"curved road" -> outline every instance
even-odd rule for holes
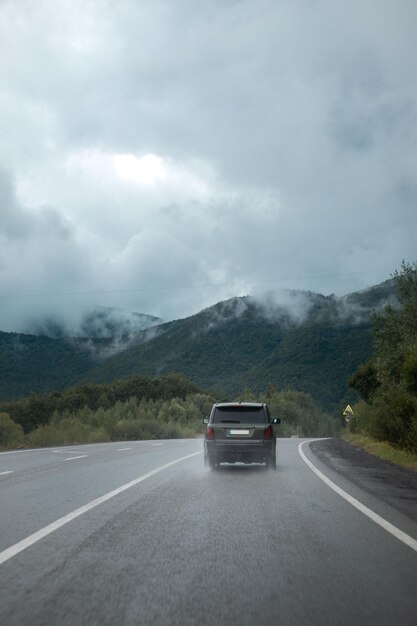
[[[233,624],[328,625],[414,625],[417,621],[417,518],[368,493],[314,456],[314,444],[299,439],[278,440],[278,468],[275,473],[260,466],[222,466],[217,472],[203,469],[202,440],[118,443],[0,453],[0,624],[5,625],[141,625]],[[396,537],[351,503],[359,502],[399,532]],[[339,486],[353,501],[340,496],[331,485]]]

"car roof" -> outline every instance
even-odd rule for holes
[[[225,402],[221,403],[216,403],[215,407],[219,408],[226,407],[237,407],[241,406],[246,407],[260,408],[264,406],[264,403],[244,402]]]

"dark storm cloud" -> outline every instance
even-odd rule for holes
[[[1,258],[1,293],[75,293],[80,295],[4,300],[2,328],[42,313],[79,317],[95,305],[123,307],[168,318],[188,314],[223,298],[258,291],[267,279],[277,279],[276,286],[344,293],[382,280],[405,259],[414,260],[416,235],[417,92],[416,7],[414,0],[371,0],[336,3],[331,0],[303,1],[162,0],[146,1],[17,0],[0,5],[0,67],[0,166],[9,174],[0,179],[0,235],[6,242]]]

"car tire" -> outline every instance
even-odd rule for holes
[[[277,467],[276,462],[276,456],[274,455],[272,456],[271,456],[267,463],[268,470],[269,469],[276,470]]]
[[[209,454],[205,454],[204,457],[204,466],[209,468],[212,470],[216,469],[216,464],[213,459]]]

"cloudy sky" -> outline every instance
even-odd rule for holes
[[[412,263],[417,257],[417,2],[413,0],[185,0],[0,0],[0,330],[25,330],[30,322],[45,315],[63,316],[67,321],[96,306],[114,306],[169,318],[183,317],[228,297],[286,288],[343,294],[386,280],[404,259]]]

